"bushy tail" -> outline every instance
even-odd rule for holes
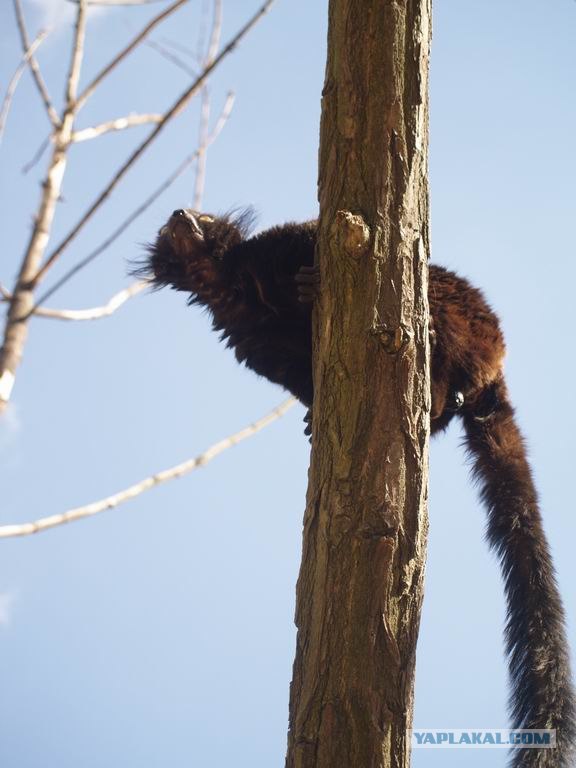
[[[511,754],[511,767],[516,768],[573,768],[575,736],[575,699],[571,681],[569,654],[564,625],[564,613],[538,505],[538,500],[525,450],[523,438],[514,419],[514,410],[508,399],[505,383],[501,377],[477,401],[463,408],[467,447],[473,459],[473,468],[488,515],[487,539],[499,558],[504,579],[507,614],[505,637],[511,683],[510,708],[513,728],[556,728],[557,749],[514,749]]]

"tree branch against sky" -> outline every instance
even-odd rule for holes
[[[28,332],[28,321],[35,311],[34,292],[50,270],[88,222],[99,210],[128,172],[171,120],[179,114],[204,85],[209,75],[231,52],[269,10],[274,0],[267,0],[217,54],[216,49],[219,38],[219,2],[215,6],[215,23],[204,68],[162,116],[149,115],[139,121],[122,118],[124,127],[154,121],[156,126],[119,167],[110,181],[56,247],[44,258],[48,246],[57,205],[60,197],[68,159],[68,149],[79,139],[75,129],[75,121],[79,112],[102,82],[139,46],[159,23],[182,7],[189,0],[177,0],[154,17],[93,79],[83,90],[79,91],[86,25],[86,0],[79,0],[76,13],[75,32],[72,44],[70,65],[66,79],[66,96],[62,114],[58,116],[50,98],[37,62],[32,53],[20,0],[13,0],[24,53],[53,126],[51,156],[42,186],[42,193],[30,239],[22,260],[16,283],[10,293],[3,343],[0,352],[0,410],[9,402]],[[112,130],[116,120],[93,127],[90,137],[84,129],[83,138],[96,138]],[[202,161],[209,137],[205,128],[198,151],[198,159]]]
[[[76,521],[82,520],[115,508],[157,486],[182,477],[199,468],[203,467],[224,451],[251,437],[284,415],[297,402],[291,397],[251,424],[217,442],[197,456],[172,467],[155,473],[121,491],[97,501],[56,514],[36,519],[32,522],[4,525],[0,525],[0,539],[27,536],[38,533]]]

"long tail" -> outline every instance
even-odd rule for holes
[[[514,749],[511,754],[511,768],[573,768],[576,737],[575,716],[575,698],[571,680],[569,653],[565,630],[564,612],[557,586],[549,548],[542,525],[537,496],[521,433],[514,419],[514,410],[509,401],[505,384],[502,378],[485,391],[479,399],[463,409],[467,447],[473,459],[473,470],[488,514],[487,539],[500,561],[505,587],[507,614],[505,637],[511,683],[510,708],[513,728],[556,729],[557,745],[556,749]]]

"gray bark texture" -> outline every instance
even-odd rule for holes
[[[423,590],[427,525],[427,479],[430,400],[427,285],[428,231],[428,65],[430,42],[430,0],[330,0],[327,67],[322,106],[319,184],[320,215],[319,258],[322,289],[315,316],[315,388],[312,453],[303,539],[303,557],[297,589],[297,647],[291,689],[287,768],[408,768],[410,760],[408,731],[412,722],[415,655]]]

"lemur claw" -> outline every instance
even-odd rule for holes
[[[308,409],[304,417],[303,421],[305,422],[306,426],[304,430],[304,434],[309,437],[309,441],[311,442],[312,426],[312,409]]]
[[[473,416],[474,421],[481,424],[488,422],[494,415],[500,405],[500,401],[497,392],[496,386],[492,385],[482,393],[479,403],[476,404],[476,412]]]
[[[320,274],[318,266],[314,265],[312,266],[301,266],[294,278],[297,285],[298,301],[302,303],[313,303],[318,296],[320,279]]]
[[[474,416],[473,419],[476,422],[482,424],[487,422],[491,419],[494,414],[494,412],[492,412],[484,416]]]

